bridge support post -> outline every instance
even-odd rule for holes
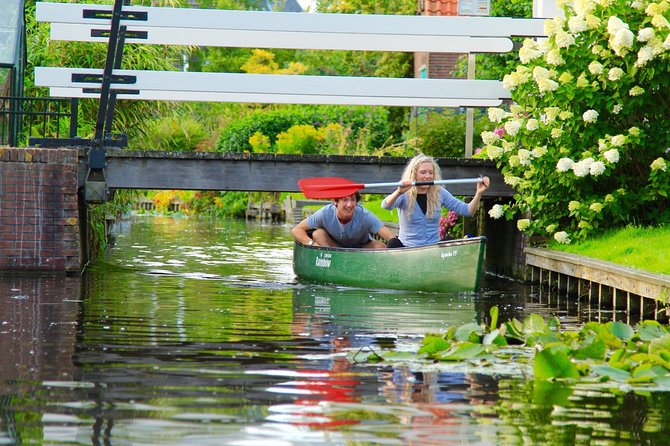
[[[68,149],[0,148],[0,274],[32,273],[79,272],[83,269],[83,250],[81,242],[78,196],[78,150]]]

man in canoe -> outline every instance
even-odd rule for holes
[[[382,201],[382,208],[389,210],[397,207],[399,219],[399,234],[397,238],[389,239],[388,248],[422,246],[437,243],[439,239],[439,223],[442,207],[449,209],[460,215],[470,217],[474,215],[478,208],[482,194],[488,189],[490,182],[489,177],[483,177],[481,182],[477,183],[476,193],[471,201],[466,203],[456,198],[440,185],[412,186],[413,181],[436,181],[441,179],[440,167],[432,157],[421,154],[413,158],[406,166],[401,181],[405,185],[399,187]]]
[[[372,234],[376,234],[387,240],[395,236],[393,232],[383,224],[380,219],[359,204],[361,196],[359,192],[344,197],[334,198],[332,204],[328,204],[294,226],[291,232],[295,240],[305,245],[312,246],[342,247],[355,248],[385,248],[386,246],[383,242],[373,239]]]

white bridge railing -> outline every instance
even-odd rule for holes
[[[512,36],[543,36],[544,19],[481,17],[405,16],[301,13],[288,13],[124,6],[120,24],[126,27],[125,43],[234,47],[421,52],[444,52],[467,53],[512,51]],[[118,99],[133,99],[276,103],[451,107],[478,107],[497,106],[510,96],[500,81],[451,79],[414,79],[221,73],[169,72],[114,69],[110,87]],[[37,20],[51,23],[52,40],[108,42],[112,12],[112,5],[37,2]],[[36,86],[49,87],[51,96],[89,98],[100,97],[103,69],[37,67],[35,75]]]

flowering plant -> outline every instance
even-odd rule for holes
[[[445,237],[450,231],[450,229],[455,227],[458,222],[459,216],[454,212],[450,210],[447,214],[442,216],[439,221],[439,238],[441,239]]]
[[[549,38],[540,41],[526,40],[519,52],[521,64],[503,79],[504,86],[511,91],[514,104],[508,110],[500,108],[489,109],[489,119],[505,131],[482,134],[485,146],[481,154],[497,162],[506,182],[518,191],[511,203],[490,210],[491,218],[522,216],[517,226],[521,231],[550,236],[563,243],[585,238],[596,230],[633,223],[654,224],[670,221],[669,179],[665,168],[670,159],[666,149],[670,144],[670,24],[666,17],[670,16],[670,4],[665,0],[658,3],[641,0],[557,0],[565,15],[545,22],[545,32]]]

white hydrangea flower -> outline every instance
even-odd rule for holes
[[[504,182],[512,187],[516,187],[520,182],[521,178],[511,175],[505,175],[503,179],[504,179]]]
[[[589,28],[585,19],[583,15],[572,16],[568,21],[568,27],[571,33],[576,34],[582,32],[587,31]]]
[[[488,108],[488,116],[490,121],[493,122],[500,122],[507,117],[507,112],[504,110],[499,108],[495,108],[491,107],[492,108]]]
[[[667,168],[667,165],[666,160],[660,157],[658,158],[652,162],[650,166],[652,170],[660,170],[665,172]]]
[[[662,45],[665,50],[670,50],[670,34],[669,34],[664,41]]]
[[[545,79],[540,79],[537,83],[540,93],[544,93],[550,91],[555,91],[558,89],[559,85],[556,81],[547,78]]]
[[[538,129],[539,127],[539,123],[537,119],[533,118],[532,118],[528,120],[526,124],[526,129],[530,131],[533,131]]]
[[[615,16],[611,16],[608,20],[607,29],[608,33],[612,36],[614,36],[617,32],[618,31],[623,28],[628,29],[628,25],[623,22],[622,20]]]
[[[522,165],[527,166],[531,164],[532,156],[531,152],[529,150],[525,149],[519,149],[517,153],[519,160],[520,165]]]
[[[617,67],[613,68],[608,71],[608,79],[611,81],[616,81],[622,78],[624,74],[624,72],[621,68]]]
[[[557,163],[557,170],[560,172],[566,172],[570,170],[574,164],[573,160],[569,158],[561,158]]]
[[[511,136],[515,136],[521,128],[522,124],[519,120],[515,119],[508,121],[504,124],[505,132]]]
[[[561,16],[557,16],[550,20],[544,20],[544,31],[545,35],[550,36],[554,35],[557,32],[563,28],[564,20]]]
[[[589,29],[595,29],[600,28],[602,22],[601,19],[596,16],[592,14],[587,14],[585,17],[585,21],[588,28]],[[600,54],[600,52],[598,53],[593,53],[596,54]],[[602,47],[601,50],[602,52]]]
[[[559,231],[554,234],[554,239],[559,243],[566,244],[570,244],[571,240],[567,232],[563,231]]]
[[[615,104],[612,111],[614,114],[618,114],[623,110],[623,106],[620,104]]]
[[[574,45],[575,41],[574,37],[570,34],[564,31],[560,31],[555,34],[555,39],[556,45],[560,48],[567,48]]]
[[[581,208],[581,204],[579,201],[573,200],[568,203],[568,210],[571,212],[573,212],[580,209]]]
[[[592,75],[600,75],[603,71],[603,65],[596,61],[594,61],[589,64],[588,69]]]
[[[661,30],[665,29],[670,28],[670,23],[664,16],[660,14],[655,14],[652,18],[651,24],[656,28]]]
[[[485,131],[481,133],[482,140],[484,144],[489,145],[490,145],[494,143],[501,138],[500,137],[499,135],[493,132],[487,131]]]
[[[603,162],[599,161],[594,161],[591,165],[589,169],[590,174],[593,176],[598,176],[602,175],[605,171],[605,166]]]
[[[600,213],[602,211],[603,207],[602,203],[594,202],[589,207],[590,210],[596,213]]]
[[[623,28],[619,30],[611,40],[610,45],[614,51],[619,57],[625,55],[626,51],[633,47],[634,39],[634,35],[628,28]]]
[[[557,224],[549,224],[545,229],[546,232],[551,233],[555,232]]]
[[[637,55],[637,59],[635,65],[639,67],[646,65],[646,63],[654,59],[657,54],[655,48],[649,45],[647,45],[639,49]]]
[[[637,37],[638,41],[645,42],[649,41],[650,40],[655,37],[655,32],[653,28],[648,27],[642,29],[638,31],[638,35]]]
[[[489,211],[488,213],[490,217],[494,219],[498,219],[502,217],[503,215],[503,208],[500,204],[495,204]]]
[[[560,128],[553,128],[551,131],[551,137],[555,139],[559,138],[562,136],[563,132],[564,131]]]
[[[564,64],[565,62],[561,55],[559,50],[555,49],[552,49],[546,53],[546,57],[545,58],[548,64],[552,65],[557,66]]]
[[[593,162],[593,158],[588,158],[575,163],[572,166],[573,173],[578,177],[583,177],[587,176],[590,172],[590,167]]]
[[[611,138],[611,142],[612,146],[616,147],[620,147],[625,144],[627,138],[623,135],[619,134],[620,135],[616,135]]]
[[[596,110],[590,109],[583,113],[582,117],[585,123],[594,123],[597,121],[599,114]]]
[[[544,147],[537,147],[532,150],[532,155],[537,158],[538,157],[540,157],[546,154],[547,153],[547,149],[546,146],[542,146]]]
[[[616,149],[611,149],[603,153],[603,155],[608,162],[612,163],[616,163],[618,162],[620,158],[619,151]]]
[[[639,96],[643,94],[644,94],[645,90],[641,87],[639,86],[635,86],[629,90],[629,95],[632,96]]]
[[[543,55],[543,53],[538,46],[536,41],[532,39],[525,39],[521,48],[519,51],[519,57],[522,63],[525,64]]]
[[[504,152],[503,148],[497,146],[491,145],[487,146],[486,147],[486,153],[490,160],[495,160],[502,156]]]
[[[524,231],[530,227],[530,220],[528,219],[521,219],[517,221],[517,227],[520,231]]]

